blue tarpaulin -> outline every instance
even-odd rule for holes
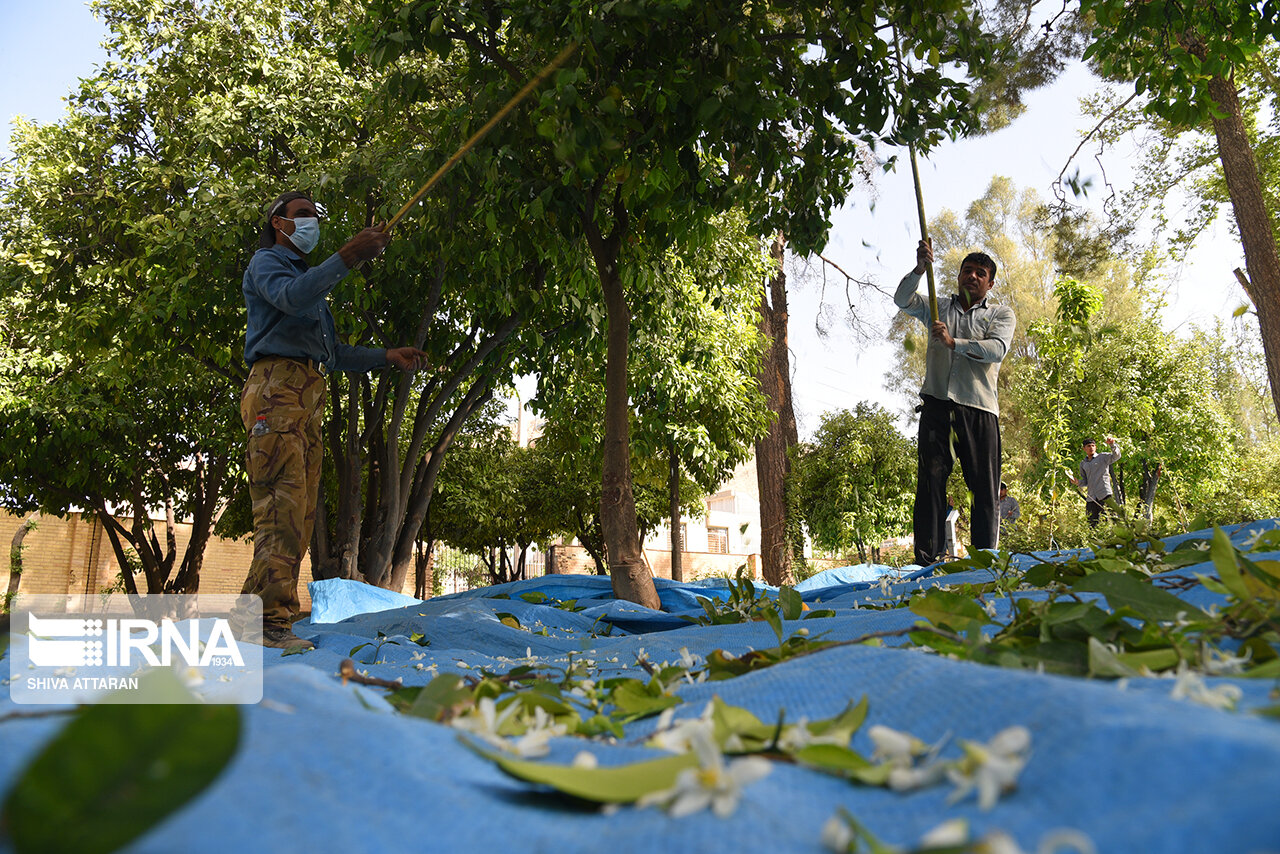
[[[319,648],[298,656],[266,650],[265,700],[249,708],[237,757],[210,788],[132,845],[135,852],[311,851],[316,852],[470,851],[574,852],[769,851],[819,852],[822,825],[842,806],[885,841],[908,846],[945,819],[967,818],[976,835],[1000,828],[1030,851],[1053,828],[1075,828],[1090,837],[1099,852],[1280,852],[1280,723],[1249,712],[1268,703],[1274,680],[1208,679],[1210,686],[1229,681],[1244,693],[1235,712],[1172,698],[1173,679],[1089,680],[984,666],[904,648],[852,646],[829,649],[729,680],[681,685],[677,717],[696,716],[714,695],[766,721],[828,718],[865,695],[869,702],[868,724],[883,724],[934,741],[986,740],[1008,726],[1025,725],[1032,735],[1031,755],[1015,791],[984,813],[971,798],[949,804],[947,785],[908,793],[862,786],[783,762],[746,790],[735,814],[723,820],[706,811],[675,820],[657,809],[624,808],[611,814],[566,802],[510,777],[460,744],[455,729],[391,711],[381,689],[341,684],[338,665],[361,643],[389,640],[354,653],[370,675],[420,686],[442,671],[507,670],[518,660],[559,661],[588,657],[605,673],[635,674],[638,652],[657,662],[722,649],[737,654],[778,644],[766,622],[700,627],[682,618],[703,613],[698,596],[727,597],[725,581],[684,584],[658,580],[662,613],[612,599],[607,577],[551,576],[418,602],[352,582],[328,581],[312,584],[313,616],[294,628]],[[940,577],[927,570],[852,567],[800,587],[805,602],[837,615],[803,621],[812,634],[839,641],[909,627],[919,618],[905,609],[877,610],[861,607],[930,584],[990,580],[980,571]],[[0,795],[63,723],[59,718],[13,718],[0,723]],[[654,756],[641,742],[655,724],[649,719],[633,722],[617,744],[558,738],[547,761],[566,762],[584,748],[606,765]],[[523,599],[530,592],[573,601],[584,610],[567,611]],[[1237,542],[1278,522],[1270,520],[1228,529]],[[1180,595],[1206,606],[1216,595],[1194,587]],[[867,755],[872,749],[864,726],[851,745]],[[30,709],[9,702],[6,691],[0,716]],[[503,624],[498,613],[512,614],[523,628]],[[1214,574],[1209,563],[1182,572]]]

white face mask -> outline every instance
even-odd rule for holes
[[[294,223],[295,227],[294,233],[287,236],[292,244],[303,254],[307,254],[315,248],[320,238],[320,231],[319,220],[314,217],[300,217],[291,219],[284,217],[280,218]]]

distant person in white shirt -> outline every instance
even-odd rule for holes
[[[1070,478],[1073,485],[1084,489],[1086,497],[1086,512],[1090,527],[1097,528],[1102,513],[1105,508],[1118,519],[1122,517],[1121,509],[1113,495],[1110,473],[1110,466],[1122,456],[1114,438],[1107,437],[1105,441],[1109,449],[1108,453],[1096,454],[1096,441],[1091,438],[1083,439],[1082,446],[1085,458],[1079,465],[1079,478]]]

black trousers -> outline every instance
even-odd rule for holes
[[[923,566],[936,562],[943,554],[945,523],[948,507],[946,485],[955,461],[959,460],[965,482],[973,497],[970,511],[971,547],[977,549],[997,547],[999,522],[997,509],[1000,478],[1001,443],[998,418],[994,413],[923,395],[919,429],[917,487],[914,510],[915,562]],[[952,435],[954,431],[954,459],[952,453]]]
[[[1111,494],[1099,500],[1086,500],[1086,510],[1088,523],[1092,529],[1097,527],[1104,510],[1110,513],[1118,520],[1122,519],[1122,511],[1118,503]]]

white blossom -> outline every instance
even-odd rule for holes
[[[935,785],[947,775],[948,767],[946,763],[936,762],[917,767],[895,767],[891,770],[887,781],[889,788],[895,791],[910,791]]]
[[[787,753],[793,753],[813,744],[832,744],[843,746],[847,743],[847,737],[839,732],[830,732],[819,735],[815,735],[810,729],[806,717],[801,717],[796,724],[784,728],[778,740],[779,749]]]
[[[1210,688],[1202,675],[1192,670],[1184,662],[1179,665],[1174,686],[1170,695],[1174,699],[1183,699],[1206,706],[1226,710],[1234,710],[1243,695],[1242,689],[1236,685],[1229,683]]]
[[[1026,763],[1031,741],[1030,732],[1023,726],[1014,726],[1001,731],[987,745],[965,741],[960,742],[965,758],[947,768],[947,776],[957,787],[950,798],[951,802],[958,801],[976,788],[981,809],[988,810],[994,806],[1001,794],[1016,787],[1017,779]]]
[[[977,854],[1026,854],[1023,850],[1011,836],[1002,830],[993,830],[984,835],[971,849]]]
[[[715,742],[712,727],[705,727],[692,733],[692,746],[700,767],[684,769],[680,772],[672,789],[647,794],[637,801],[637,806],[661,805],[675,819],[709,808],[718,818],[726,818],[734,812],[745,786],[766,776],[772,770],[769,761],[755,756],[740,758],[727,763]]]
[[[927,744],[915,736],[881,725],[875,725],[869,728],[868,733],[875,748],[871,757],[872,761],[886,761],[896,766],[907,767],[913,764],[915,757],[928,753],[930,749]]]
[[[1037,847],[1037,854],[1060,854],[1065,849],[1070,849],[1080,854],[1096,854],[1096,848],[1091,839],[1081,831],[1069,828],[1059,828],[1048,832],[1041,839]]]
[[[693,749],[695,733],[708,732],[714,739],[714,724],[711,719],[713,707],[709,702],[699,718],[686,718],[674,723],[674,708],[668,708],[661,713],[658,720],[657,729],[648,742],[651,746],[675,753],[686,753]]]
[[[1089,837],[1077,830],[1064,828],[1050,831],[1042,837],[1035,850],[1035,854],[1061,854],[1065,850],[1073,851],[1077,854],[1096,854],[1096,849]],[[1027,854],[1006,831],[996,829],[988,832],[969,849],[976,854]],[[957,844],[964,844],[965,840]]]
[[[567,726],[556,722],[554,718],[541,707],[535,707],[533,720],[524,734],[511,741],[509,747],[516,754],[523,757],[545,756],[549,751],[549,740],[553,737],[566,735]]]
[[[956,818],[945,821],[925,834],[920,840],[920,847],[957,847],[968,843],[970,835],[968,820],[961,818]]]
[[[830,817],[824,825],[821,832],[821,842],[828,850],[842,854],[847,854],[854,839],[853,831],[843,817],[837,814]]]
[[[1266,529],[1251,529],[1246,537],[1240,542],[1245,550],[1252,550],[1256,545],[1260,537],[1266,533]]]
[[[1237,675],[1241,673],[1244,665],[1248,663],[1252,655],[1247,650],[1244,656],[1238,657],[1214,648],[1207,648],[1202,665],[1204,670],[1208,675],[1219,676],[1226,676]]]
[[[508,740],[498,732],[516,710],[516,704],[510,704],[499,714],[494,701],[490,696],[481,699],[469,714],[456,717],[450,721],[450,726],[470,733],[490,744],[505,750],[511,750]]]
[[[203,684],[205,680],[203,673],[200,668],[190,666],[179,670],[178,669],[177,674],[181,682],[188,687],[194,687]]]

